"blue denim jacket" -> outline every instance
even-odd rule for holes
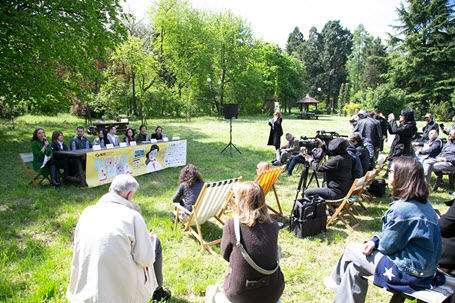
[[[439,223],[437,216],[429,201],[425,205],[415,200],[406,201],[398,200],[391,203],[390,207],[382,218],[383,225],[382,232],[376,236],[379,240],[377,243],[377,249],[391,260],[397,267],[401,271],[416,276],[425,277],[434,275],[436,271],[438,262],[442,254],[441,237]]]

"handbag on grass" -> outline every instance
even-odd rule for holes
[[[237,244],[236,242],[236,246],[239,250],[244,258],[250,266],[260,273],[266,275],[271,275],[277,271],[279,267],[280,256],[281,252],[281,247],[277,245],[277,266],[272,270],[268,270],[264,269],[259,266],[254,262],[246,251],[242,244],[240,242],[241,238],[239,217],[234,217],[234,228]]]

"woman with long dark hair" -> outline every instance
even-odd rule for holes
[[[133,129],[132,128],[128,128],[126,131],[125,135],[123,139],[123,142],[126,142],[128,144],[133,141],[135,141],[135,134]]]
[[[54,159],[51,147],[47,139],[43,128],[37,128],[34,132],[31,141],[32,142],[31,146],[33,154],[33,169],[41,174],[46,177],[50,175],[51,177],[51,182],[50,182],[52,186],[60,186],[59,179],[59,174],[56,163]],[[44,166],[42,167],[45,156],[50,158]]]
[[[191,164],[189,164],[183,168],[180,173],[178,182],[179,186],[176,193],[173,198],[173,202],[179,203],[186,209],[191,212],[192,208],[195,204],[202,188],[204,184],[204,182],[201,175],[195,166]]]
[[[331,275],[323,280],[325,284],[329,289],[336,291],[334,302],[364,302],[368,287],[366,276],[374,275],[374,284],[392,291],[408,293],[435,287],[445,283],[444,275],[437,271],[438,262],[441,256],[441,235],[437,216],[428,199],[429,191],[425,179],[422,165],[413,157],[399,157],[394,159],[393,163],[389,171],[389,184],[393,187],[392,194],[393,202],[382,218],[382,232],[376,235],[369,241],[363,244],[354,243],[349,245],[339,260]]]
[[[231,302],[241,303],[248,302],[276,303],[283,293],[285,284],[284,277],[278,262],[278,224],[269,216],[263,189],[255,182],[249,181],[240,184],[234,188],[233,211],[237,219],[233,218],[228,220],[224,226],[221,247],[221,253],[224,259],[229,262],[229,273],[226,277],[223,286],[224,293],[215,294],[215,302],[219,302],[217,296],[224,296]],[[241,250],[245,252],[259,268],[253,268],[250,262],[246,260]],[[239,238],[234,232],[238,226]],[[242,247],[237,246],[239,240]]]
[[[403,109],[400,115],[399,126],[396,121],[393,113],[389,114],[388,119],[388,129],[390,134],[394,134],[395,137],[392,143],[388,157],[389,163],[388,167],[389,169],[394,158],[402,156],[410,156],[414,157],[415,155],[411,140],[417,131],[416,122],[414,116],[414,111],[411,109]],[[382,177],[387,178],[387,173]]]
[[[100,129],[98,132],[98,137],[94,139],[93,144],[94,145],[99,145],[104,148],[106,144],[110,143],[109,142],[107,138],[107,132],[104,130],[106,129]]]

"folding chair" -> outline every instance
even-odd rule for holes
[[[337,200],[326,200],[326,204],[329,209],[333,212],[333,214],[327,223],[327,226],[336,220],[340,220],[351,232],[361,224],[351,211],[351,207],[357,213],[359,212],[353,208],[355,202],[359,202],[360,197],[358,195],[362,190],[365,185],[365,182],[367,175],[366,175],[361,178],[355,179],[350,189],[345,197]],[[345,214],[349,214],[349,216],[357,223],[351,227],[348,223],[343,217]],[[366,208],[361,204],[364,209]]]
[[[207,242],[203,239],[200,226],[213,217],[219,221],[224,226],[224,222],[220,219],[226,207],[233,195],[232,189],[234,184],[241,181],[242,177],[210,183],[205,183],[191,212],[190,212],[178,203],[174,203],[176,209],[174,212],[175,217],[174,232],[177,228],[178,221],[181,221],[184,225],[184,231],[188,230],[198,239],[201,244],[202,250],[206,249],[215,256],[217,254],[211,250],[210,245],[221,243],[221,239],[209,242]],[[196,226],[196,230],[192,227]]]
[[[377,168],[368,172],[368,177],[366,181],[366,185],[365,185],[364,189],[360,195],[363,200],[369,202],[367,203],[371,204],[377,199],[371,195],[368,191],[368,188],[379,174],[385,165],[385,164],[387,157],[384,155],[379,155],[377,162]]]
[[[38,172],[34,170],[27,167],[26,163],[34,161],[33,160],[33,153],[18,153],[19,157],[26,172],[30,179],[31,180],[29,184],[34,184],[36,188],[39,188],[38,184],[41,184],[44,180],[48,180],[50,182],[49,178],[42,175]],[[40,176],[42,177],[37,184],[37,180]]]
[[[273,212],[277,215],[287,220],[289,220],[289,218],[285,217],[283,214],[282,210],[277,193],[276,189],[274,185],[276,181],[281,174],[284,169],[284,166],[278,168],[267,171],[264,171],[259,174],[256,178],[254,182],[258,183],[263,189],[265,196],[267,195],[271,188],[272,189],[273,189],[277,203],[278,211],[271,207],[271,206],[267,204],[267,207]]]

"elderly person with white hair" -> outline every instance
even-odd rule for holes
[[[148,231],[145,221],[142,217],[140,207],[131,201],[140,185],[132,176],[124,174],[114,178],[108,193],[101,197],[97,203],[84,209],[76,227],[74,239],[74,253],[71,268],[70,283],[67,290],[67,297],[70,302],[147,302],[153,299],[159,301],[170,298],[170,291],[162,289],[162,250],[160,242],[156,235]]]

